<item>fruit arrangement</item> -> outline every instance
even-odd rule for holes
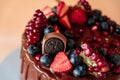
[[[92,10],[90,5],[89,4],[86,0],[80,0],[76,5],[71,7],[71,6],[66,5],[64,1],[60,1],[57,6],[51,8],[48,6],[41,10],[36,10],[34,16],[33,14],[33,18],[29,21],[27,26],[26,27],[25,33],[27,38],[26,44],[27,48],[27,51],[30,56],[34,57],[36,61],[40,62],[41,65],[45,66],[50,68],[51,72],[60,73],[68,73],[76,77],[82,77],[86,75],[93,75],[97,77],[104,77],[109,74],[112,73],[120,73],[120,40],[119,42],[120,36],[120,26],[115,22],[106,16],[103,16],[101,11],[99,10]]]

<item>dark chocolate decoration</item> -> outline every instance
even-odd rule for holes
[[[58,51],[63,51],[64,49],[64,44],[60,39],[56,38],[51,38],[46,41],[44,49],[45,53],[50,53],[54,54],[60,52]]]
[[[42,42],[42,54],[47,53],[52,54],[56,54],[61,51],[65,51],[66,47],[67,40],[65,36],[60,33],[53,32],[51,33],[45,34]]]

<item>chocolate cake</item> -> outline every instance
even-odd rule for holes
[[[101,11],[97,9],[93,10],[89,4],[86,0],[81,0],[74,6],[70,6],[66,5],[63,1],[58,2],[58,3],[55,7],[51,8],[48,6],[41,10],[36,10],[34,15],[33,16],[33,17],[28,23],[22,37],[21,56],[21,65],[20,80],[68,80],[66,79],[73,80],[120,80],[120,25],[118,24],[114,21],[106,16],[103,15]]]

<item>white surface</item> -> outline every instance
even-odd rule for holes
[[[19,57],[20,52],[20,48],[17,49],[10,54],[4,61],[0,63],[0,80],[19,80],[20,68],[20,55]]]

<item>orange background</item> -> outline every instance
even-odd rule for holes
[[[52,5],[56,4],[55,0],[0,0],[0,62],[7,56],[11,53],[10,52],[17,48],[19,45],[20,47],[21,41],[21,36],[24,30],[25,26],[29,20],[30,18],[31,20],[32,15],[36,9],[41,9],[46,5],[54,6]],[[120,6],[120,0],[88,0],[92,6],[92,8],[96,8],[102,10],[103,12],[103,14],[110,16],[111,19],[116,21],[119,25],[120,23],[120,14],[119,16],[120,12],[119,8]],[[70,5],[68,4],[74,4],[78,1],[76,0],[64,0],[64,1],[69,3],[66,4]]]

